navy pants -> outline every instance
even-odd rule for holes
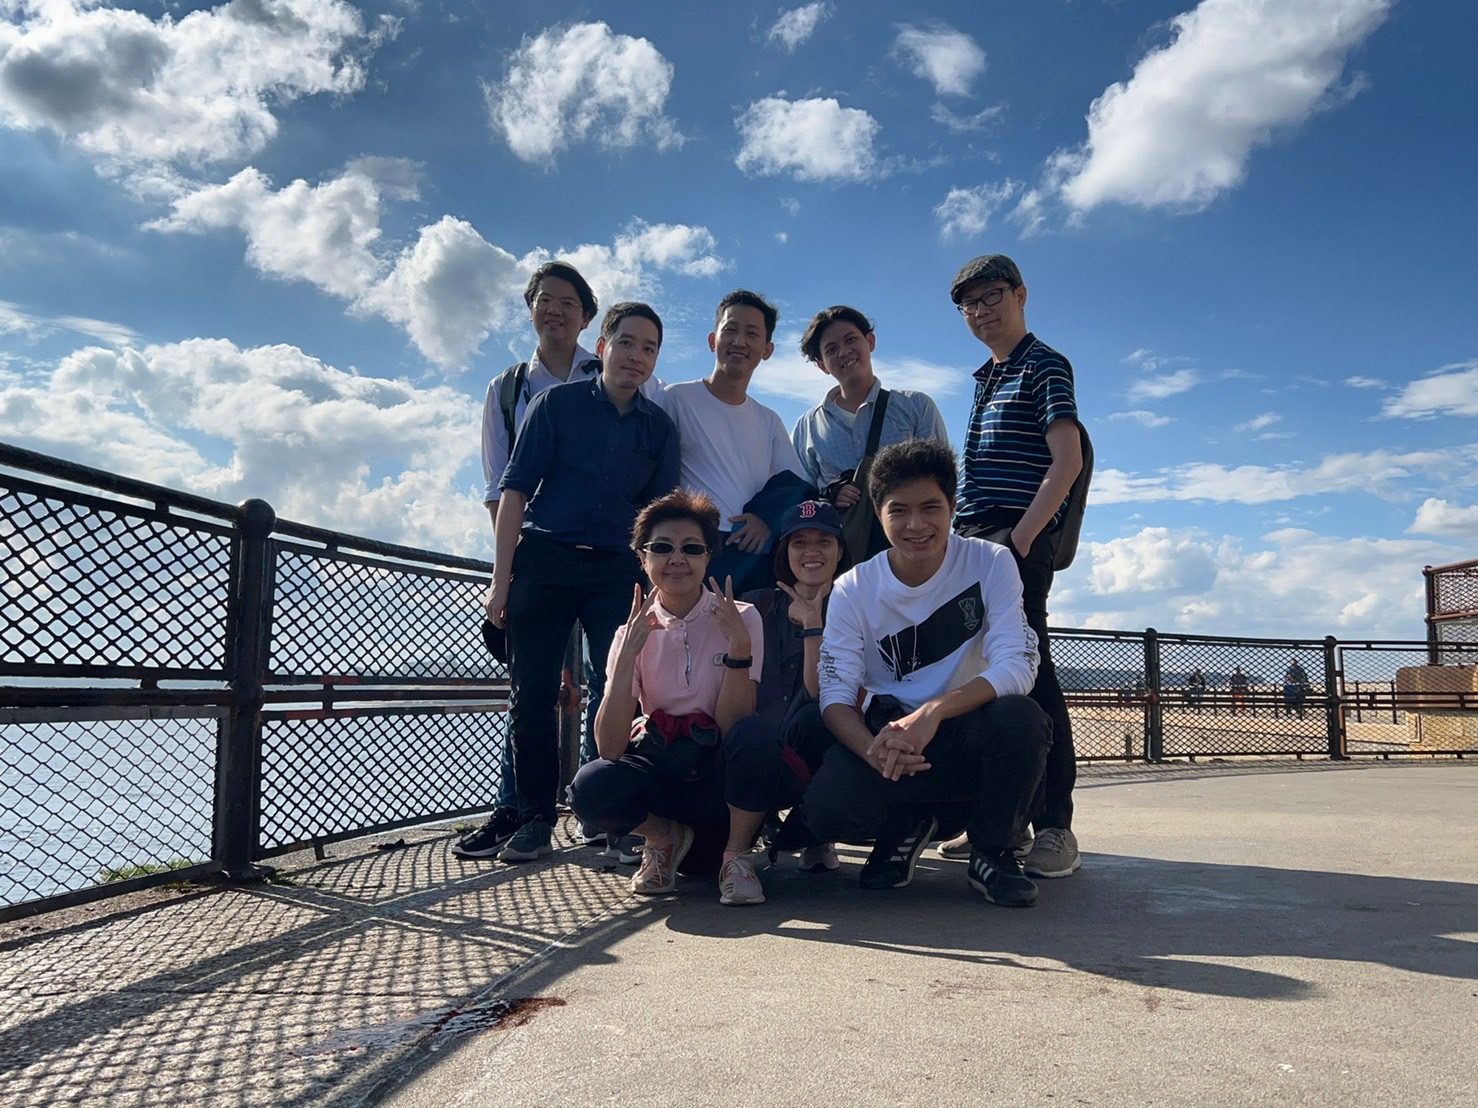
[[[900,835],[923,813],[935,815],[941,822],[941,835],[957,829],[962,817],[973,848],[996,855],[1005,850],[1015,830],[1025,821],[1052,744],[1050,721],[1034,701],[1026,696],[1005,696],[961,716],[944,721],[925,750],[931,769],[892,782],[840,742],[829,748],[803,799],[806,824],[823,841],[861,842]]]
[[[668,772],[661,759],[630,752],[616,760],[600,759],[586,763],[576,775],[569,789],[570,806],[583,824],[610,834],[625,835],[653,814],[691,825],[729,825],[728,805],[750,812],[769,812],[778,807],[786,795],[787,772],[782,761],[782,738],[773,726],[754,715],[738,721],[724,737],[705,773],[697,781],[686,781]]]
[[[510,713],[518,810],[524,821],[538,816],[553,825],[559,784],[558,701],[566,649],[577,619],[584,629],[592,661],[591,678],[592,701],[598,702],[605,685],[605,663],[616,629],[623,625],[630,612],[634,584],[642,579],[634,552],[585,549],[525,534],[514,553],[507,612],[509,648]]]

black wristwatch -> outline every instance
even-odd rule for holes
[[[796,631],[796,637],[802,638],[819,637],[824,634],[824,627],[816,627],[814,628],[801,628]]]
[[[726,653],[722,653],[716,660],[720,661],[723,666],[732,669],[748,669],[752,667],[753,663],[753,657],[735,658],[731,657]]]

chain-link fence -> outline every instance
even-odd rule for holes
[[[482,647],[480,601],[491,567],[485,563],[385,544],[282,521],[260,500],[233,507],[0,445],[0,801],[0,918],[210,873],[250,876],[255,862],[282,850],[489,809],[499,789],[499,748],[507,739],[507,676]],[[1101,760],[1253,755],[1463,754],[1478,751],[1478,644],[1435,634],[1427,644],[1221,638],[1120,631],[1055,630],[1052,644],[1080,758]],[[1429,575],[1440,614],[1477,613],[1478,562]],[[567,775],[576,767],[581,714],[564,713],[561,759]],[[569,657],[572,673],[582,669],[577,646]]]
[[[1426,582],[1428,639],[1433,653],[1433,664],[1459,664],[1448,660],[1449,656],[1461,658],[1461,650],[1448,655],[1447,644],[1478,644],[1478,560],[1437,567],[1424,567],[1424,577]]]

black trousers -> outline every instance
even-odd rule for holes
[[[1028,819],[1037,828],[1071,828],[1076,770],[1076,757],[1069,714],[1052,659],[1047,626],[1047,602],[1054,576],[1049,530],[1039,533],[1025,559],[1019,555],[1008,537],[1015,520],[1006,523],[1003,517],[973,517],[956,525],[961,536],[982,538],[1010,549],[1023,581],[1023,608],[1028,623],[1037,634],[1040,660],[1036,680],[1030,695],[1052,721],[1052,745],[1039,791],[1031,806]]]
[[[862,842],[903,832],[922,813],[940,817],[942,834],[957,831],[961,815],[973,847],[996,855],[1006,849],[1015,830],[1025,821],[1042,774],[1051,740],[1051,723],[1036,703],[1026,696],[1005,696],[969,713],[943,722],[925,751],[932,768],[891,782],[840,742],[830,747],[802,800],[806,824],[821,841]]]
[[[628,618],[633,597],[633,585],[643,579],[634,552],[585,549],[528,535],[522,538],[514,554],[507,611],[511,692],[510,713],[518,812],[524,821],[540,816],[551,824],[555,821],[559,781],[558,702],[565,651],[577,619],[584,628],[592,662],[592,699],[598,699],[605,687],[605,664],[615,632]]]

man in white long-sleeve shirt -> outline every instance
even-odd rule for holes
[[[1013,833],[1022,825],[1041,776],[1052,737],[1049,719],[1029,697],[1038,664],[1036,637],[1023,614],[1021,580],[1008,550],[951,533],[958,468],[947,446],[914,439],[880,450],[869,475],[869,492],[892,547],[844,574],[834,586],[826,617],[820,668],[820,702],[825,722],[837,739],[806,793],[803,808],[808,826],[822,840],[877,842],[861,873],[861,885],[870,889],[898,888],[910,882],[919,856],[946,820],[957,831],[963,822],[973,848],[966,879],[992,903],[1018,907],[1033,904],[1038,892],[1010,847]],[[865,715],[859,708],[864,690],[873,695]]]

